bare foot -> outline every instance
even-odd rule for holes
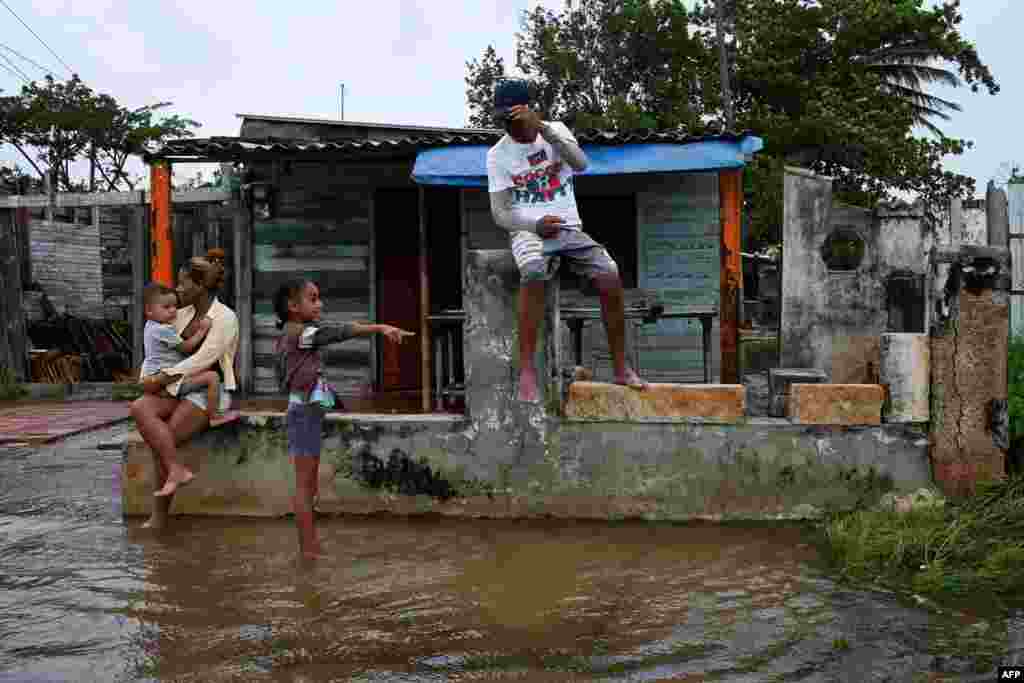
[[[172,475],[168,477],[164,485],[161,490],[154,493],[154,497],[165,497],[174,494],[177,489],[186,486],[192,482],[195,476],[192,472],[182,467],[184,474],[177,478]]]
[[[324,553],[322,548],[318,542],[317,544],[302,552],[302,556],[304,560],[314,561],[320,559],[326,559],[328,556]]]
[[[624,374],[615,376],[615,384],[621,385],[638,390],[644,390],[649,386],[647,382],[639,377],[632,369],[627,369]]]
[[[163,520],[159,519],[155,516],[151,516],[148,520],[141,525],[141,528],[150,529],[162,529],[165,525]]]
[[[535,371],[531,369],[524,369],[520,372],[519,381],[519,385],[517,395],[517,400],[521,402],[530,403],[539,403],[539,395]]]

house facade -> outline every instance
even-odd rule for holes
[[[327,323],[374,320],[396,325],[419,333],[399,349],[360,339],[329,350],[325,361],[328,377],[347,397],[385,396],[397,410],[440,410],[442,393],[451,388],[459,411],[466,383],[465,348],[469,288],[467,267],[482,254],[508,252],[508,235],[492,221],[486,186],[485,151],[501,137],[500,131],[369,124],[243,114],[239,137],[172,141],[148,160],[155,165],[210,160],[238,167],[243,201],[236,217],[235,258],[237,301],[243,332],[239,374],[247,396],[273,396],[277,391],[272,351],[277,332],[271,299],[278,286],[294,276],[310,277],[320,285]],[[736,291],[739,267],[739,172],[761,140],[749,135],[690,136],[683,133],[636,135],[577,130],[576,134],[591,162],[574,184],[584,228],[607,247],[619,264],[630,305],[639,310],[655,301],[669,314],[658,322],[635,326],[627,342],[632,356],[651,380],[686,382],[721,379],[724,347],[727,373],[734,372],[735,334],[723,344],[722,324],[736,326],[735,292],[722,315],[722,282]],[[576,349],[600,379],[610,376],[610,360],[600,320],[592,316],[572,330],[563,323],[545,353],[559,355],[564,348],[567,365]],[[558,288],[558,311],[597,310],[596,294],[566,272]],[[714,309],[709,336],[696,318],[671,318],[673,310]],[[723,238],[731,228],[735,244],[724,252],[737,273],[723,273]],[[516,287],[515,273],[505,273],[508,288]]]

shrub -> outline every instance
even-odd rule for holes
[[[1008,365],[1008,404],[1010,427],[1010,441],[1024,439],[1024,335],[1012,335],[1009,342]]]
[[[28,392],[18,383],[13,371],[5,366],[0,366],[0,400],[15,400],[24,397]]]

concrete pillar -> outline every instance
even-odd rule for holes
[[[994,182],[990,180],[986,192],[986,207],[987,237],[988,245],[994,247],[1008,247],[1009,217],[1007,196],[1005,191],[995,187]]]
[[[936,263],[949,263],[949,275],[944,286],[942,312],[933,321],[931,336],[931,459],[935,481],[947,495],[961,495],[973,492],[978,482],[1005,477],[1005,454],[1008,447],[1007,379],[1009,320],[1009,254],[1008,249],[965,245],[958,250],[945,249],[935,252]]]
[[[930,373],[930,340],[928,334],[902,333],[885,333],[880,338],[880,383],[887,388],[882,417],[886,423],[924,423],[929,421]]]
[[[547,355],[558,347],[549,345],[548,327],[553,321],[552,303],[558,292],[552,285],[547,288],[548,312],[539,332],[535,363],[543,400],[537,406],[516,401],[518,370],[518,339],[517,302],[519,274],[510,250],[497,250],[467,250],[464,268],[463,299],[466,317],[464,327],[464,358],[467,411],[478,427],[474,442],[474,451],[481,456],[468,465],[468,476],[497,480],[504,473],[514,478],[520,470],[544,459],[548,426],[546,407],[557,405],[561,398],[556,383],[552,381],[553,359]]]

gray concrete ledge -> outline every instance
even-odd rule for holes
[[[350,413],[339,411],[331,411],[324,414],[324,421],[331,422],[379,424],[385,423],[406,424],[457,424],[469,421],[466,416],[450,414],[424,414]],[[240,420],[257,422],[264,419],[277,418],[286,418],[286,411],[245,411],[241,416]]]
[[[816,518],[830,508],[846,509],[875,500],[891,490],[902,494],[931,484],[927,433],[918,425],[796,425],[779,418],[749,418],[745,424],[655,423],[570,422],[542,416],[536,423],[513,416],[495,416],[518,448],[498,449],[475,422],[451,415],[356,415],[337,413],[324,423],[320,508],[325,514],[435,514],[472,517],[515,518],[550,517],[589,519],[642,518],[652,520],[736,519],[761,520]],[[288,457],[283,412],[244,416],[234,423],[205,432],[179,450],[179,455],[197,474],[197,480],[174,499],[176,513],[221,516],[280,516],[288,513],[294,475]],[[122,439],[124,508],[127,515],[146,515],[152,504],[152,456],[136,434]]]

